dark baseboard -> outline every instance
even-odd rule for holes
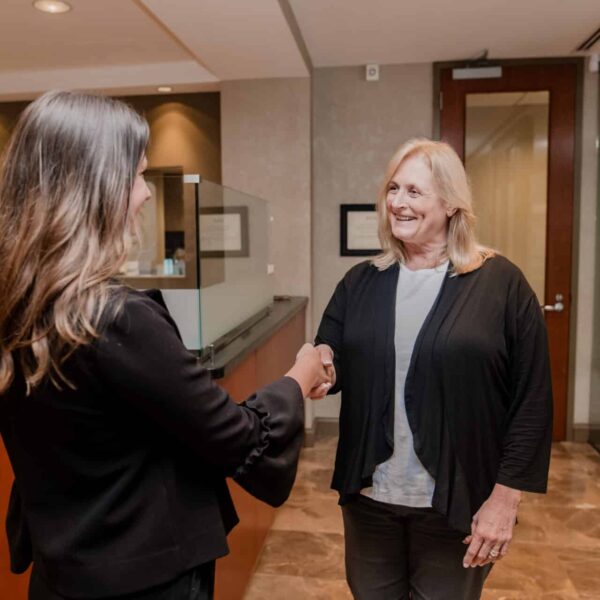
[[[323,418],[316,417],[313,422],[313,428],[305,429],[304,443],[304,447],[313,447],[317,439],[335,437],[339,436],[339,421],[337,418],[321,417]]]
[[[585,443],[590,440],[590,424],[574,424],[572,427],[572,436],[571,438],[573,442]]]
[[[316,418],[315,420],[316,438],[327,437],[337,437],[339,434],[339,420],[336,418]]]
[[[600,453],[600,425],[592,424],[589,428],[589,441],[592,446]]]
[[[313,447],[315,442],[316,436],[316,430],[314,426],[313,428],[309,429],[305,429],[304,433],[304,437],[303,446],[306,447]]]

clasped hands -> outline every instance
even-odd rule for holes
[[[319,371],[315,385],[310,389],[309,396],[311,399],[316,400],[324,398],[329,390],[336,383],[336,375],[333,363],[333,351],[328,345],[322,344],[315,346],[308,343],[303,345],[297,355],[297,359],[310,354],[314,356],[316,354],[320,363]]]

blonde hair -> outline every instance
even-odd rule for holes
[[[424,138],[417,138],[406,141],[395,153],[387,166],[384,183],[378,195],[377,206],[379,225],[379,236],[383,252],[373,259],[373,264],[381,270],[385,270],[397,262],[406,262],[407,255],[404,243],[393,236],[387,212],[386,200],[389,183],[400,166],[409,157],[422,156],[430,168],[432,173],[437,192],[448,208],[455,209],[454,214],[449,218],[446,256],[451,260],[453,275],[463,274],[477,269],[488,259],[495,255],[495,251],[481,245],[477,242],[474,229],[475,217],[472,206],[471,191],[462,162],[451,146],[443,142],[434,141]]]
[[[98,336],[99,323],[108,306],[117,311],[119,303],[110,301],[119,285],[113,280],[127,256],[130,225],[129,202],[138,166],[147,145],[149,133],[146,121],[125,104],[107,97],[71,92],[55,91],[46,93],[28,106],[21,116],[0,161],[0,352],[0,395],[9,388],[17,370],[24,378],[27,394],[48,378],[60,389],[62,383],[74,387],[63,372],[64,363],[77,347],[89,343]]]

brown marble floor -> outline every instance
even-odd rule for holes
[[[508,556],[494,568],[482,596],[483,600],[600,600],[600,457],[590,445],[560,442],[553,447],[548,495],[526,494],[519,512],[520,523],[515,531],[515,538]],[[344,579],[343,556],[343,529],[336,493],[329,489],[336,439],[330,437],[317,440],[315,447],[303,449],[297,480],[289,501],[279,510],[244,600],[352,600]]]

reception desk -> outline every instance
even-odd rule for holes
[[[305,339],[305,322],[306,298],[293,297],[276,301],[269,307],[268,314],[238,336],[225,348],[217,352],[205,366],[210,370],[215,380],[228,391],[236,401],[243,401],[258,388],[284,375],[292,365],[297,351]],[[241,522],[229,536],[230,555],[217,561],[216,590],[215,599],[220,600],[241,600],[274,517],[275,510],[252,497],[234,483],[229,481],[232,496]],[[3,526],[0,536],[0,600],[26,600],[29,574],[18,576],[11,574],[8,548],[5,531]],[[13,475],[4,446],[0,444],[0,514],[3,522],[5,516]]]
[[[247,337],[241,340],[237,347],[229,347],[220,360],[217,354],[215,372],[221,374],[224,369],[224,378],[216,380],[238,401],[244,400],[258,388],[284,375],[294,362],[296,353],[305,339],[305,298],[291,298],[286,301],[275,302],[271,313],[249,331]],[[228,486],[241,521],[228,537],[230,554],[217,562],[215,598],[219,600],[241,600],[251,576],[265,539],[274,519],[275,509],[255,499],[230,480]],[[253,349],[246,353],[244,347]]]

